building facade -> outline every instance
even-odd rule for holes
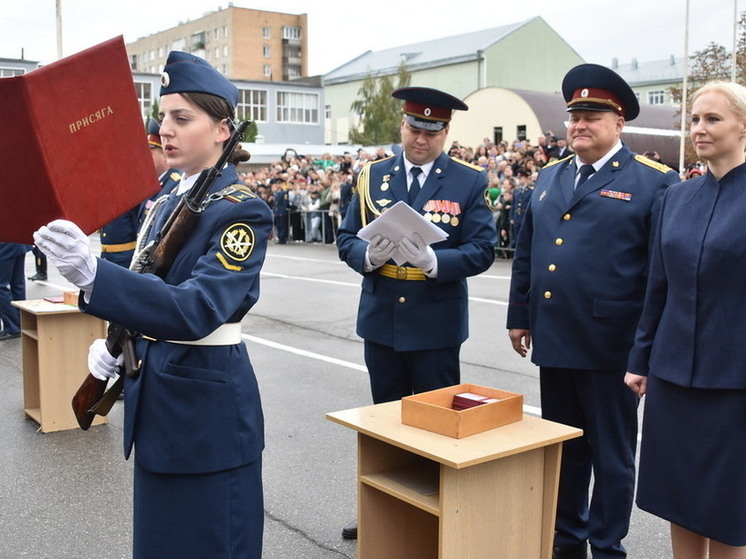
[[[651,105],[676,106],[675,101],[670,91],[672,87],[682,88],[684,75],[683,58],[672,55],[666,59],[641,62],[634,58],[628,63],[620,64],[618,59],[614,58],[610,67],[628,82],[637,96],[640,105]]]
[[[155,74],[161,74],[169,52],[173,50],[190,52],[207,60],[221,73],[233,80],[274,81],[290,81],[308,76],[308,49],[307,14],[296,15],[234,7],[230,3],[228,7],[206,13],[198,19],[181,23],[174,27],[139,39],[126,46],[133,72]]]
[[[402,63],[411,74],[410,85],[435,87],[463,99],[473,92],[492,86],[550,92],[558,92],[564,73],[584,60],[539,16],[522,22],[460,35],[378,51],[369,51],[323,76],[326,99],[326,143],[346,143],[351,128],[356,127],[360,116],[353,113],[350,107],[366,77],[395,76]]]
[[[304,80],[284,82],[271,81],[231,80],[239,91],[239,99],[237,109],[237,117],[243,120],[250,120],[256,122],[258,130],[257,141],[262,143],[285,144],[324,144],[323,115],[324,91],[320,84]],[[160,85],[160,74],[150,74],[133,72],[133,81],[144,120],[151,115],[159,97]]]
[[[36,69],[40,66],[40,63],[36,61],[31,61],[21,58],[23,59],[0,58],[0,77],[11,77],[21,75]]]

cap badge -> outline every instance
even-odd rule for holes
[[[431,107],[430,109],[429,107],[424,109],[424,115],[426,116],[430,116],[432,112]]]
[[[586,88],[585,88],[581,91],[580,95],[581,97],[586,98],[589,96],[589,90]]]
[[[169,87],[170,83],[170,77],[168,73],[164,71],[161,75],[161,86],[165,88]]]

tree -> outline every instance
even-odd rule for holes
[[[704,49],[695,52],[689,56],[688,85],[687,111],[691,110],[691,93],[695,91],[710,81],[731,81],[732,53],[727,52],[727,48],[712,41]],[[746,83],[746,12],[741,12],[738,22],[738,35],[736,57],[736,82],[742,84]],[[683,86],[678,85],[669,88],[674,102],[680,106],[683,95]],[[685,159],[688,164],[697,160],[696,154],[688,141],[685,147]],[[679,120],[677,127],[681,125]]]
[[[368,75],[358,91],[358,97],[351,105],[351,110],[360,115],[359,127],[350,131],[349,138],[351,143],[365,145],[381,145],[399,142],[399,131],[401,119],[401,102],[390,95],[396,89],[409,86],[411,75],[403,62],[399,67],[396,76],[396,86],[394,86],[394,76],[389,75],[378,78]]]

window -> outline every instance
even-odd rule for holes
[[[518,125],[516,129],[516,138],[519,140],[525,140],[526,138],[526,125]]]
[[[267,91],[261,90],[239,89],[239,97],[237,107],[237,114],[244,119],[248,119],[259,122],[267,122]]]
[[[145,82],[134,82],[136,93],[143,117],[146,118],[151,115],[152,107],[152,84]]]
[[[503,139],[503,128],[501,127],[493,127],[493,140],[495,144],[496,144],[500,143]]]
[[[301,27],[289,27],[285,26],[287,27],[283,27],[283,39],[296,39],[296,40],[301,38]]]
[[[318,104],[319,98],[318,94],[312,94],[293,92],[283,92],[277,91],[277,121],[286,123],[314,124],[318,123]]]
[[[271,56],[271,47],[267,45],[264,45],[262,48],[263,57],[268,58]]]
[[[181,38],[174,41],[173,40],[172,46],[170,50],[185,51],[186,49],[186,40],[185,38]]]
[[[648,91],[648,103],[654,105],[659,105],[664,104],[665,100],[665,94],[664,90],[657,90],[653,91]]]
[[[228,57],[228,51],[229,53],[228,46],[229,45],[225,45],[223,48],[223,55],[224,57]]]
[[[0,77],[10,77],[22,75],[26,72],[22,69],[14,68],[0,68]]]
[[[271,37],[271,32],[270,27],[263,27],[262,30],[262,38],[265,39],[270,39]]]
[[[272,75],[272,70],[271,65],[267,64],[266,64],[264,65],[263,66],[263,75],[266,77],[271,77]]]
[[[223,29],[223,37],[227,38],[228,36],[228,30],[229,30],[228,26],[224,26]]]
[[[327,119],[327,120],[332,118],[332,111],[331,106],[330,104],[326,104],[325,107],[325,119]]]
[[[220,58],[220,50],[219,48],[215,48],[214,57],[215,59]]]

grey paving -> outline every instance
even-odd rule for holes
[[[336,559],[356,557],[356,543],[341,539],[340,528],[355,516],[355,433],[325,419],[325,413],[370,404],[369,387],[362,365],[362,344],[354,331],[360,278],[337,260],[334,246],[272,245],[264,269],[261,300],[243,322],[243,333],[253,337],[247,343],[260,385],[265,413],[267,446],[264,454],[265,514],[264,558],[269,559]],[[62,559],[127,558],[131,556],[131,491],[132,463],[123,460],[121,446],[122,403],[115,404],[108,425],[91,428],[88,432],[76,430],[42,434],[34,421],[24,417],[20,341],[0,342],[0,559]],[[471,337],[462,349],[463,381],[524,393],[529,409],[539,408],[537,371],[529,361],[520,359],[510,348],[504,328],[509,263],[500,260],[482,277],[471,280]],[[669,557],[667,524],[635,508],[632,531],[626,542],[632,559],[656,559]],[[52,268],[48,282],[28,282],[28,299],[60,293],[66,283]],[[33,263],[29,254],[26,275],[33,275]]]

